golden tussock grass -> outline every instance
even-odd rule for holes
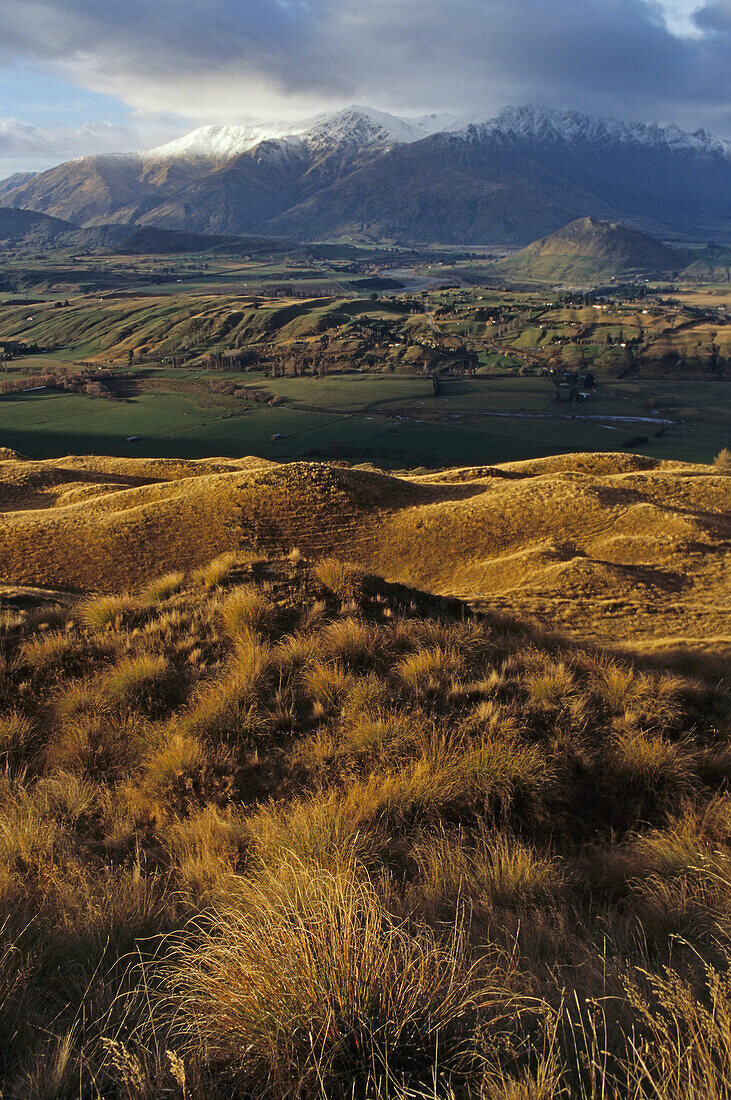
[[[345,869],[338,872],[285,863],[275,872],[242,884],[236,907],[218,911],[179,946],[171,977],[175,1006],[196,1047],[202,1040],[210,1057],[238,1086],[290,1095],[365,1094],[370,1086],[388,1093],[392,1088],[436,1085],[433,1072],[448,1080],[473,1069],[475,1055],[465,1037],[478,1011],[497,1019],[514,1011],[512,994],[490,975],[479,975],[469,964],[459,935],[440,942],[428,928],[412,928],[390,916],[372,886]]]
[[[171,571],[152,580],[141,589],[141,597],[143,601],[151,603],[158,603],[166,600],[180,590],[185,580],[185,573],[178,571]]]
[[[222,618],[229,636],[234,640],[247,636],[250,632],[259,633],[264,632],[272,623],[274,616],[274,610],[271,604],[255,586],[244,585],[231,590],[221,607]]]
[[[363,575],[344,598],[300,560],[235,560],[210,588],[195,576],[135,597],[112,597],[103,615],[88,614],[85,600],[51,617],[21,608],[0,624],[0,1083],[4,1096],[221,1099],[237,1094],[277,1100],[301,1097],[604,1100],[728,1096],[731,801],[728,796],[731,695],[718,662],[614,658],[496,614],[489,616]]]

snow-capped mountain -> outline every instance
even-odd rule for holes
[[[469,141],[483,141],[487,138],[498,136],[505,138],[551,142],[602,144],[607,143],[690,151],[710,155],[731,156],[731,145],[701,130],[689,133],[673,125],[663,127],[656,124],[631,123],[590,117],[579,112],[563,112],[554,110],[511,106],[504,109],[498,116],[482,121],[472,118],[462,117],[447,129]]]
[[[277,235],[301,240],[336,238],[455,243],[526,243],[586,215],[626,223],[659,236],[731,238],[731,149],[703,131],[687,133],[677,128],[592,118],[582,113],[510,106],[495,117],[432,115],[407,119],[357,105],[304,120],[246,126],[204,127],[158,148],[131,156],[98,156],[70,162],[19,184],[2,201],[86,226],[125,223],[211,233]]]
[[[330,150],[338,147],[356,150],[413,142],[451,127],[455,120],[453,116],[433,114],[416,118],[401,118],[368,107],[354,106],[332,113],[322,113],[299,122],[272,122],[246,126],[205,126],[164,145],[145,151],[142,155],[148,162],[181,158],[207,158],[224,160],[239,156],[265,141],[284,141],[315,150]]]

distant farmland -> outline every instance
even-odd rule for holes
[[[302,458],[345,459],[393,468],[489,463],[574,451],[630,450],[658,457],[708,462],[727,442],[729,425],[724,382],[705,381],[691,386],[681,382],[606,381],[599,386],[594,396],[578,406],[576,419],[568,402],[555,403],[549,381],[538,378],[453,379],[444,383],[439,397],[434,396],[430,379],[357,374],[321,378],[266,378],[250,374],[225,376],[281,399],[280,405],[258,404],[210,392],[209,385],[222,379],[220,372],[146,371],[138,381],[122,388],[122,400],[103,401],[81,395],[39,391],[0,398],[0,444],[37,458],[74,453],[194,457],[258,455],[279,460]]]

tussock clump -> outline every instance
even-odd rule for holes
[[[269,646],[249,636],[242,639],[221,678],[202,684],[186,712],[179,720],[185,729],[209,742],[235,742],[254,727],[258,710],[259,693],[273,672],[272,652]]]
[[[466,1100],[578,1097],[704,1096],[708,1080],[721,1100],[726,1038],[720,1015],[710,1022],[698,1009],[726,1012],[725,976],[731,937],[729,697],[718,660],[611,659],[585,647],[371,578],[353,594],[335,596],[311,570],[272,560],[260,570],[237,557],[210,588],[199,581],[167,595],[114,598],[95,624],[74,613],[52,620],[39,609],[5,616],[0,655],[0,1091],[9,1096],[250,1097],[462,1097]]]
[[[387,656],[388,635],[369,624],[353,617],[348,617],[330,623],[321,634],[321,652],[324,657],[331,659],[339,659],[348,667],[354,669],[366,669],[378,658],[382,659]]]
[[[570,670],[563,661],[557,663],[530,673],[526,679],[526,686],[531,702],[539,706],[554,709],[571,702],[576,693],[576,686],[574,678]]]
[[[274,609],[272,605],[255,586],[244,585],[232,590],[221,607],[221,614],[227,631],[232,640],[247,639],[250,634],[264,632],[272,625],[274,618]]]
[[[537,849],[508,834],[482,830],[473,844],[461,832],[454,836],[441,832],[418,847],[415,853],[423,885],[435,898],[446,901],[458,894],[471,904],[473,911],[489,914],[496,907],[518,908],[547,902],[558,897],[565,887],[564,877],[556,859],[539,853]]]
[[[353,683],[353,677],[338,663],[330,664],[322,662],[316,662],[306,669],[304,676],[306,687],[310,696],[320,708],[322,713],[333,713],[341,710]]]
[[[203,584],[205,588],[211,590],[219,587],[225,583],[237,564],[237,556],[232,553],[224,553],[215,558],[205,567],[196,574]]]
[[[498,1016],[514,1010],[513,996],[488,978],[480,981],[466,962],[464,945],[457,936],[441,945],[427,929],[410,929],[391,918],[372,887],[345,871],[336,873],[294,864],[245,884],[238,907],[219,912],[181,947],[171,978],[176,1008],[187,1027],[194,1050],[201,1044],[210,1063],[237,1086],[264,1092],[275,1078],[279,1095],[366,1094],[376,1085],[385,1096],[404,1086],[430,1088],[435,1070],[444,1081],[476,1072],[475,1050],[467,1039],[472,1018],[479,1009]]]
[[[106,675],[104,682],[104,690],[112,703],[130,707],[151,715],[164,712],[180,695],[180,681],[164,656],[151,653],[142,653],[119,661]]]
[[[726,474],[731,473],[731,451],[728,447],[724,447],[714,458],[713,463],[714,467],[718,472]]]
[[[396,674],[403,684],[417,696],[443,691],[455,680],[459,679],[465,672],[464,662],[459,654],[454,650],[438,646],[431,648],[420,649],[404,657],[396,667]]]
[[[243,868],[250,835],[241,816],[228,809],[222,810],[213,805],[208,805],[183,820],[173,822],[162,838],[173,872],[186,891],[197,897],[209,896],[216,893],[222,897],[224,891],[237,889],[236,872]]]
[[[90,599],[81,604],[78,611],[81,622],[93,629],[97,629],[107,626],[120,626],[131,621],[144,607],[139,600],[130,595],[102,595]]]
[[[604,781],[608,803],[613,805],[612,813],[616,821],[623,824],[639,821],[652,821],[678,810],[684,799],[691,795],[698,784],[694,756],[687,746],[671,743],[662,738],[631,729],[616,738],[614,748],[606,763]]]
[[[171,571],[147,583],[142,589],[140,594],[143,601],[154,604],[163,602],[179,591],[183,586],[186,575],[182,572]]]
[[[147,760],[141,777],[140,788],[147,802],[147,810],[152,815],[177,813],[185,816],[209,803],[224,805],[230,800],[233,781],[234,760],[223,750],[208,750],[194,737],[184,732],[173,732]]]
[[[39,676],[46,676],[63,673],[67,675],[77,674],[83,669],[85,656],[83,647],[77,638],[70,634],[60,633],[52,633],[37,637],[23,644],[20,653],[20,659],[27,668]]]
[[[66,719],[52,735],[45,748],[44,759],[48,768],[81,774],[103,783],[115,782],[130,774],[140,763],[149,749],[156,744],[159,735],[141,715],[132,712],[121,714],[110,712],[77,714]]]
[[[359,596],[362,588],[363,574],[357,567],[347,564],[336,558],[330,557],[322,560],[314,568],[313,572],[315,577],[322,585],[326,589],[341,600],[351,600]]]
[[[4,715],[0,714],[0,768],[4,767],[14,769],[32,766],[37,752],[40,746],[40,737],[37,725],[31,718],[17,711],[11,711]]]

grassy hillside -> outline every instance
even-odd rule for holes
[[[475,616],[463,605],[390,585],[332,558],[315,562],[253,554],[219,556],[199,570],[169,572],[123,594],[84,597],[6,589],[0,617],[0,1072],[3,1095],[41,1098],[408,1097],[555,1099],[729,1097],[729,839],[731,832],[728,669],[706,656],[673,668],[586,649],[494,612]]]
[[[730,479],[712,466],[694,466],[611,453],[604,455],[577,455],[401,476],[315,463],[279,464],[258,459],[197,461],[70,458],[37,463],[10,457],[0,462],[0,579],[7,583],[82,591],[115,591],[127,584],[141,584],[163,571],[196,568],[218,553],[249,549],[281,554],[295,548],[309,555],[341,554],[390,579],[536,616],[547,624],[566,623],[575,633],[596,638],[628,636],[652,644],[729,645],[725,598],[731,589],[728,548]]]
[[[565,282],[581,285],[590,285],[615,277],[641,273],[660,273],[678,271],[686,266],[687,257],[650,236],[622,224],[585,217],[572,222],[556,232],[532,243],[515,254],[497,262],[495,268],[509,278],[542,281],[555,284]]]

